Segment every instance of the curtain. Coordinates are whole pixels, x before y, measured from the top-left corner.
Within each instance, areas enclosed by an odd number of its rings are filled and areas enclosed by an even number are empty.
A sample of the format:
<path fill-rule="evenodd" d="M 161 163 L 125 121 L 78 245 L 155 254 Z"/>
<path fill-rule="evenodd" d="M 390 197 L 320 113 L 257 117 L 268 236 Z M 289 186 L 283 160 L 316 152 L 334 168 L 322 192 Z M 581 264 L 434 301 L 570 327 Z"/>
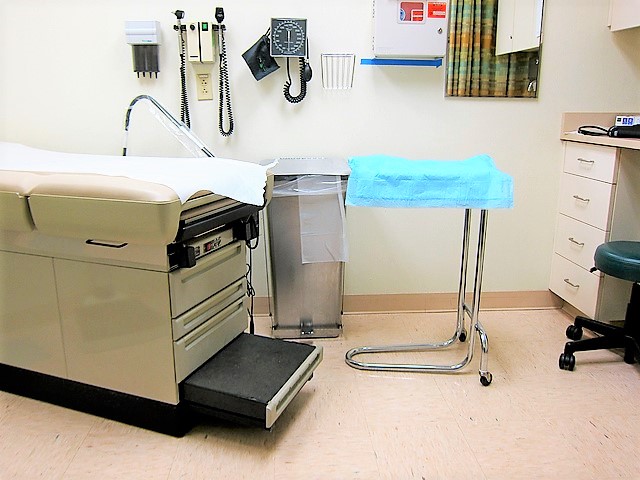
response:
<path fill-rule="evenodd" d="M 447 95 L 452 96 L 526 97 L 536 97 L 536 89 L 529 79 L 529 65 L 538 59 L 538 50 L 499 55 L 495 56 L 495 44 L 497 21 L 498 0 L 451 0 L 450 12 L 451 16 L 449 37 L 447 73 Z"/>

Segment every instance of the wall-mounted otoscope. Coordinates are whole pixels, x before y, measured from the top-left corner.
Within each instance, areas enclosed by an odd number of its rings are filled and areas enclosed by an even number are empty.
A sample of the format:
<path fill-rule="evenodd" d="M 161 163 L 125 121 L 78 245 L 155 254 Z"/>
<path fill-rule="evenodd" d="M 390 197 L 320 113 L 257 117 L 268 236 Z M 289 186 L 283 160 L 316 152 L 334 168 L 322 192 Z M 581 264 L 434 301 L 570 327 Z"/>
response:
<path fill-rule="evenodd" d="M 219 131 L 221 135 L 226 137 L 232 135 L 234 128 L 234 122 L 231 103 L 231 96 L 229 79 L 225 36 L 226 26 L 222 23 L 224 20 L 224 11 L 222 7 L 216 7 L 215 12 L 215 18 L 219 25 L 214 25 L 214 31 L 218 33 L 218 42 L 220 51 L 219 74 Z M 225 112 L 227 119 L 227 126 L 225 129 L 225 120 L 224 122 Z"/>
<path fill-rule="evenodd" d="M 186 126 L 190 128 L 190 118 L 188 104 L 188 99 L 186 77 L 186 44 L 185 40 L 186 26 L 182 24 L 182 20 L 185 14 L 183 10 L 177 10 L 173 13 L 176 17 L 176 23 L 174 27 L 178 34 L 178 40 L 180 60 L 180 70 L 181 92 L 180 100 L 181 106 L 181 120 Z"/>

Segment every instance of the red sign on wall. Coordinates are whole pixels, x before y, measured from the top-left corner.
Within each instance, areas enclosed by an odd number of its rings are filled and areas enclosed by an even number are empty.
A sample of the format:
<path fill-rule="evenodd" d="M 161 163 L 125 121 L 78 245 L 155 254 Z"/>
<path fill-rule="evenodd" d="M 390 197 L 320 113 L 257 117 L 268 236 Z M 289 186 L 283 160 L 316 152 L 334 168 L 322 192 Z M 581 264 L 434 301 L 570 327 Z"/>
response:
<path fill-rule="evenodd" d="M 429 2 L 427 6 L 428 7 L 427 12 L 428 10 L 428 18 L 445 18 L 446 16 L 447 2 Z"/>
<path fill-rule="evenodd" d="M 419 2 L 413 1 L 400 1 L 400 21 L 403 22 L 415 23 L 424 21 L 424 2 L 420 1 Z"/>

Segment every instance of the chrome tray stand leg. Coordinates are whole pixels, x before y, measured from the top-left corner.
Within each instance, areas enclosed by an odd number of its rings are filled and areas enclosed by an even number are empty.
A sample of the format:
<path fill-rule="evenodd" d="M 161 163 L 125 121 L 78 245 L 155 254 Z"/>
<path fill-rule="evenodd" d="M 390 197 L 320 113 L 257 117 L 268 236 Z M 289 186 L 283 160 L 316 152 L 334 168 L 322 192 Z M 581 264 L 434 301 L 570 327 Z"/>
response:
<path fill-rule="evenodd" d="M 487 221 L 488 212 L 484 208 L 480 213 L 474 282 L 471 308 L 465 303 L 469 242 L 471 227 L 471 209 L 465 210 L 458 296 L 456 328 L 454 334 L 447 340 L 435 343 L 391 345 L 387 346 L 364 346 L 351 349 L 345 354 L 345 360 L 348 365 L 355 368 L 365 370 L 415 372 L 429 372 L 440 373 L 454 372 L 465 367 L 471 362 L 475 345 L 475 337 L 477 333 L 481 343 L 481 353 L 479 374 L 482 385 L 487 386 L 492 382 L 492 374 L 487 370 L 488 354 L 488 337 L 478 318 L 485 249 Z M 468 338 L 468 349 L 465 358 L 458 363 L 450 365 L 387 363 L 362 362 L 354 359 L 355 355 L 379 353 L 391 353 L 415 351 L 430 351 L 448 348 L 458 341 L 464 342 L 467 338 L 467 333 L 465 329 L 465 320 L 467 314 L 470 318 L 470 326 Z"/>

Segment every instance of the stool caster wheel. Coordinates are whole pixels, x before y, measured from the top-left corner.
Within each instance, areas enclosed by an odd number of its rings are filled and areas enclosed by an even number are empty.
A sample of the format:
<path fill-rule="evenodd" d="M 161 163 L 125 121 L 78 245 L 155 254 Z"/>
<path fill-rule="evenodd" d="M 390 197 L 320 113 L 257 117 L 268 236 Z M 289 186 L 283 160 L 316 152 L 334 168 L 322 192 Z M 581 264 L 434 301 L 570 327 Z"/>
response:
<path fill-rule="evenodd" d="M 563 370 L 566 370 L 573 371 L 575 366 L 575 356 L 572 354 L 568 354 L 562 353 L 559 358 L 559 368 Z"/>
<path fill-rule="evenodd" d="M 465 342 L 467 338 L 467 333 L 465 329 L 463 328 L 458 338 L 460 342 Z"/>
<path fill-rule="evenodd" d="M 583 330 L 582 327 L 577 326 L 573 325 L 571 325 L 567 328 L 566 333 L 566 337 L 572 340 L 577 340 L 581 339 L 583 334 Z"/>
<path fill-rule="evenodd" d="M 492 375 L 490 372 L 480 373 L 480 381 L 482 385 L 486 387 L 490 385 L 492 381 Z"/>
<path fill-rule="evenodd" d="M 625 348 L 624 361 L 625 363 L 630 364 L 634 364 L 635 362 L 635 357 L 634 352 L 627 348 L 626 350 Z"/>

